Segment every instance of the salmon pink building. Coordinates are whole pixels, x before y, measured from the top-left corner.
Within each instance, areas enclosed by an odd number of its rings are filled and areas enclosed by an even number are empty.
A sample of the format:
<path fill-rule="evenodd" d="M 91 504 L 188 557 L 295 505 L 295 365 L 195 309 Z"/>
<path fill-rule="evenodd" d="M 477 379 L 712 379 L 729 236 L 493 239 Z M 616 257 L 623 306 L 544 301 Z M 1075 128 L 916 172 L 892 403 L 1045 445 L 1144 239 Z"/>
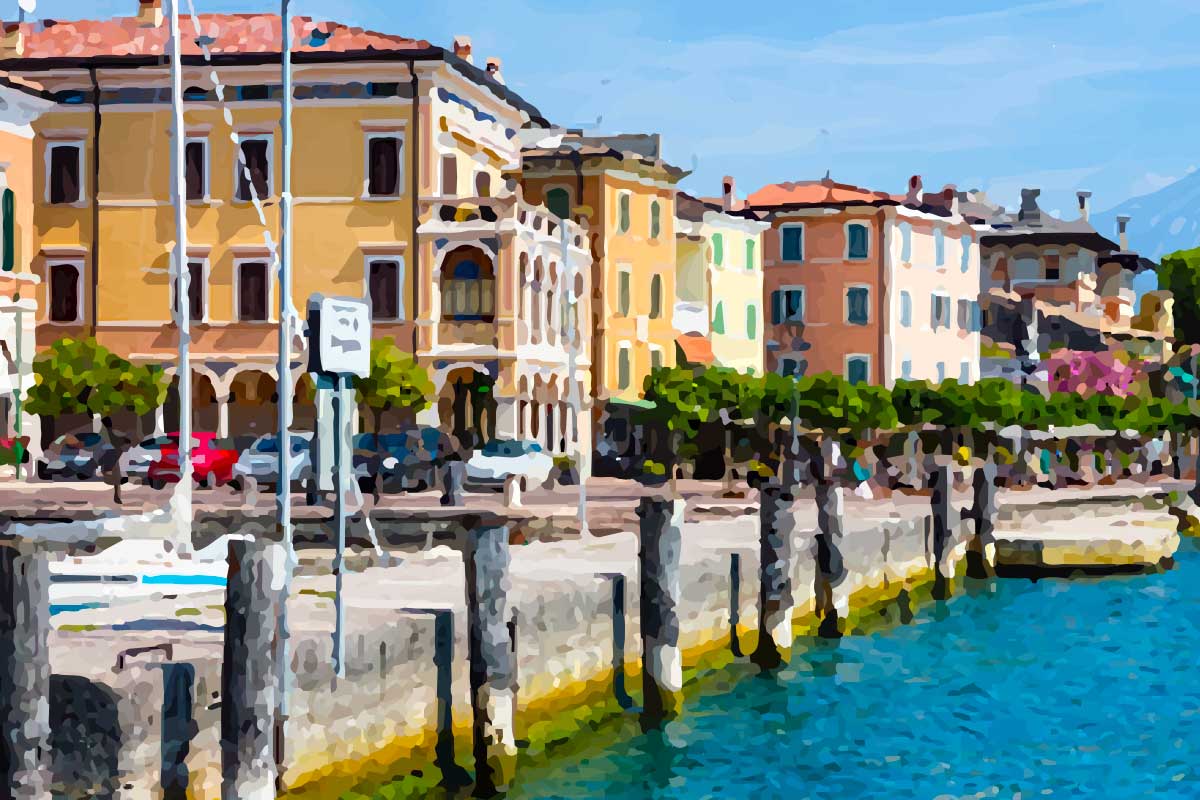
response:
<path fill-rule="evenodd" d="M 825 180 L 767 185 L 749 196 L 746 204 L 771 224 L 763 240 L 764 369 L 794 376 L 830 372 L 852 381 L 891 385 L 902 379 L 974 382 L 979 376 L 979 251 L 976 232 L 959 212 L 956 192 L 951 187 L 936 193 L 923 193 L 921 179 L 914 175 L 905 194 L 895 195 Z"/>

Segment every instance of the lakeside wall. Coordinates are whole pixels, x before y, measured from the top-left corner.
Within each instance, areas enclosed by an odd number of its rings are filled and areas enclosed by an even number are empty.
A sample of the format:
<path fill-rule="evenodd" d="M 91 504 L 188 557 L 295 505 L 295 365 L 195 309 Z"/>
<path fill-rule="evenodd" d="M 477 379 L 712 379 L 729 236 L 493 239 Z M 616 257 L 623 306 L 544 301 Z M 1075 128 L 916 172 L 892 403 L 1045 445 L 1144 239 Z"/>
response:
<path fill-rule="evenodd" d="M 285 784 L 295 796 L 328 797 L 417 769 L 432 783 L 438 711 L 438 682 L 449 677 L 459 765 L 469 767 L 469 705 L 463 563 L 459 552 L 442 546 L 392 565 L 347 576 L 347 676 L 334 682 L 331 663 L 334 612 L 328 576 L 300 577 L 288 606 L 293 632 L 293 694 L 286 730 Z M 54 673 L 79 676 L 71 693 L 58 678 L 52 706 L 61 710 L 78 701 L 81 684 L 118 711 L 105 732 L 89 728 L 78 715 L 56 732 L 54 760 L 56 778 L 79 772 L 82 752 L 105 753 L 87 761 L 91 786 L 111 785 L 119 798 L 159 798 L 164 700 L 179 694 L 164 663 L 193 665 L 193 735 L 185 758 L 192 798 L 220 797 L 220 694 L 222 593 L 130 607 L 115 624 L 112 608 L 59 614 L 51 644 Z M 624 668 L 630 693 L 637 699 L 640 651 L 636 535 L 623 533 L 584 542 L 540 542 L 514 547 L 509 601 L 514 617 L 517 665 L 517 736 L 535 749 L 578 728 L 589 715 L 613 713 L 614 575 L 624 577 Z M 755 507 L 745 517 L 685 523 L 681 564 L 680 642 L 686 666 L 713 662 L 729 650 L 731 609 L 736 607 L 742 651 L 749 652 L 757 626 L 759 530 Z M 930 498 L 897 496 L 893 501 L 847 502 L 842 552 L 847 575 L 834 590 L 840 607 L 857 610 L 933 579 Z M 811 498 L 798 500 L 793 578 L 797 632 L 811 630 L 813 620 L 817 514 Z M 1017 524 L 1034 507 L 1015 492 L 1002 494 L 1001 517 Z M 436 645 L 436 612 L 454 620 L 452 654 L 439 658 Z M 1134 499 L 1118 493 L 1084 505 L 1088 514 L 1118 513 Z M 954 513 L 951 561 L 961 559 L 971 528 Z M 1069 503 L 1057 501 L 1037 513 L 1073 514 Z M 731 562 L 737 555 L 741 589 L 732 597 Z M 80 780 L 64 796 L 92 796 Z M 970 503 L 967 495 L 954 495 L 956 513 Z M 120 651 L 143 650 L 119 660 Z"/>

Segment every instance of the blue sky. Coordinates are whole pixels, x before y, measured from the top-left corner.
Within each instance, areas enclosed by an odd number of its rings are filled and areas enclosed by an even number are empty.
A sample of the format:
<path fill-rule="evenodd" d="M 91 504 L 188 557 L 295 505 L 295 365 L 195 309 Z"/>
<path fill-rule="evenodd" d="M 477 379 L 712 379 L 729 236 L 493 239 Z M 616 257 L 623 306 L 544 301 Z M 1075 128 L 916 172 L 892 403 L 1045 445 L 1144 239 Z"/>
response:
<path fill-rule="evenodd" d="M 489 55 L 502 57 L 507 81 L 557 123 L 596 126 L 600 132 L 660 131 L 670 160 L 695 172 L 684 185 L 696 193 L 716 193 L 722 174 L 734 174 L 742 194 L 770 181 L 820 178 L 827 169 L 838 179 L 899 193 L 909 174 L 922 174 L 927 187 L 983 188 L 1004 204 L 1015 205 L 1022 185 L 1040 186 L 1044 208 L 1073 213 L 1075 189 L 1093 190 L 1097 210 L 1154 190 L 1200 166 L 1200 3 L 1190 0 L 1045 0 L 1040 2 L 851 0 L 841 2 L 666 0 L 620 0 L 572 5 L 564 0 L 495 0 L 490 3 L 393 0 L 293 0 L 294 12 L 422 38 L 448 46 L 455 34 L 471 35 L 477 60 Z M 38 16 L 62 18 L 133 13 L 137 0 L 39 0 Z M 198 11 L 277 10 L 279 5 L 253 0 L 194 0 Z"/>

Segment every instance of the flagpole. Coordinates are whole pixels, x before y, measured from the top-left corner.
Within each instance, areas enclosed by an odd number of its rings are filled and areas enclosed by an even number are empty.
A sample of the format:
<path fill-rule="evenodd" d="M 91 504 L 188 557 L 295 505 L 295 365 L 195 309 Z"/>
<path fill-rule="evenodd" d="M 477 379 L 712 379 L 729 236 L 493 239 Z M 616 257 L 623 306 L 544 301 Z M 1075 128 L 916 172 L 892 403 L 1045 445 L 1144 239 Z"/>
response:
<path fill-rule="evenodd" d="M 171 187 L 176 233 L 171 267 L 175 290 L 174 314 L 178 336 L 178 364 L 177 369 L 179 405 L 178 452 L 180 479 L 173 492 L 171 503 L 176 529 L 176 546 L 189 548 L 192 516 L 192 483 L 193 479 L 191 418 L 192 412 L 190 354 L 190 275 L 187 266 L 187 228 L 185 192 L 185 153 L 186 135 L 182 91 L 182 42 L 180 32 L 178 0 L 170 0 L 171 90 L 172 108 Z"/>

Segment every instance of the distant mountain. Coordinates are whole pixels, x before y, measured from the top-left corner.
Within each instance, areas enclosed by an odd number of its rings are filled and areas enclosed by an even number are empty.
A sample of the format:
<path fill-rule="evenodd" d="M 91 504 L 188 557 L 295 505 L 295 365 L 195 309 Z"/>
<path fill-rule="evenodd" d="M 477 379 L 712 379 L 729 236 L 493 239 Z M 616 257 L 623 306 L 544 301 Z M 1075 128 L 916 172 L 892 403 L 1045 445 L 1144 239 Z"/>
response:
<path fill-rule="evenodd" d="M 1132 217 L 1128 227 L 1130 249 L 1155 261 L 1172 252 L 1200 246 L 1200 171 L 1194 171 L 1177 181 L 1153 193 L 1131 199 L 1108 211 L 1092 215 L 1092 220 L 1098 231 L 1112 239 L 1116 240 L 1116 217 L 1123 214 Z"/>

